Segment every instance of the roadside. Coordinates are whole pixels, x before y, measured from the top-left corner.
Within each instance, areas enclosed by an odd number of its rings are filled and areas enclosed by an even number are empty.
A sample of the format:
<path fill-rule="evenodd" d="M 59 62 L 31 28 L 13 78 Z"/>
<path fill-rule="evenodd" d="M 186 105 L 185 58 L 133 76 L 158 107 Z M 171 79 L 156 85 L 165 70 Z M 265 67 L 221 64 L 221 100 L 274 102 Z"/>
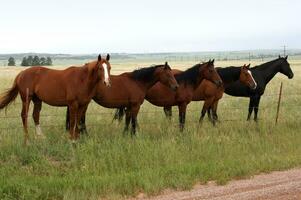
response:
<path fill-rule="evenodd" d="M 293 169 L 287 171 L 279 172 L 279 171 L 266 174 L 256 175 L 250 179 L 244 180 L 234 180 L 223 186 L 217 186 L 214 182 L 210 182 L 205 185 L 199 185 L 195 186 L 192 190 L 188 191 L 166 191 L 161 195 L 149 198 L 147 198 L 142 194 L 137 197 L 137 199 L 167 200 L 171 199 L 176 200 L 204 199 L 221 200 L 242 200 L 240 199 L 249 200 L 259 200 L 263 199 L 268 200 L 301 200 L 301 169 Z"/>

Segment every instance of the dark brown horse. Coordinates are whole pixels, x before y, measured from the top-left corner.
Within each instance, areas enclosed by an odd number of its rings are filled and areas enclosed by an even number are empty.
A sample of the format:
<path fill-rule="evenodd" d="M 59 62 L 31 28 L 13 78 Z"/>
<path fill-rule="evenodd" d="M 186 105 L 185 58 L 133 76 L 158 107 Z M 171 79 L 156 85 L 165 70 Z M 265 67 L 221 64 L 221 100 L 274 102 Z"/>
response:
<path fill-rule="evenodd" d="M 111 75 L 112 87 L 108 88 L 104 87 L 102 84 L 98 84 L 97 90 L 95 95 L 92 99 L 98 104 L 107 108 L 126 108 L 126 125 L 124 131 L 128 131 L 129 125 L 131 121 L 132 126 L 131 133 L 133 135 L 136 133 L 137 115 L 139 111 L 140 107 L 144 100 L 146 94 L 149 89 L 155 84 L 159 82 L 166 87 L 168 91 L 172 89 L 175 90 L 178 88 L 178 84 L 172 73 L 171 68 L 166 61 L 165 65 L 158 65 L 150 67 L 144 68 L 114 76 L 115 75 Z M 85 115 L 82 116 L 81 123 L 82 131 L 85 131 Z M 68 111 L 67 114 L 66 123 L 68 120 Z M 66 128 L 70 125 L 67 124 Z"/>
<path fill-rule="evenodd" d="M 165 107 L 178 106 L 179 112 L 179 116 L 180 130 L 183 131 L 185 122 L 187 105 L 192 101 L 194 92 L 202 81 L 204 79 L 211 81 L 218 86 L 221 86 L 222 82 L 221 78 L 219 76 L 214 67 L 214 60 L 201 64 L 197 64 L 191 68 L 190 68 L 182 73 L 176 74 L 175 77 L 179 84 L 179 87 L 177 91 L 172 91 L 167 88 L 163 85 L 159 83 L 155 85 L 147 92 L 146 99 L 151 103 L 156 106 Z"/>
<path fill-rule="evenodd" d="M 209 118 L 214 125 L 217 119 L 217 109 L 218 101 L 222 98 L 225 88 L 230 84 L 238 80 L 243 84 L 252 89 L 256 88 L 257 84 L 254 79 L 250 70 L 249 69 L 250 63 L 249 65 L 245 65 L 241 67 L 234 67 L 218 68 L 216 69 L 221 78 L 223 82 L 223 87 L 218 87 L 210 81 L 204 79 L 199 86 L 194 92 L 192 101 L 200 101 L 204 100 L 205 101 L 201 112 L 200 121 L 202 121 L 204 116 L 207 110 Z M 167 117 L 170 118 L 172 114 L 171 107 L 164 107 L 164 111 Z M 213 117 L 211 117 L 211 112 L 209 111 L 213 111 L 212 112 Z M 182 73 L 177 71 L 176 73 Z"/>
<path fill-rule="evenodd" d="M 24 143 L 25 145 L 27 142 L 29 137 L 28 133 L 27 120 L 29 106 L 31 101 L 34 103 L 33 116 L 36 128 L 36 133 L 41 136 L 42 134 L 39 124 L 39 119 L 42 103 L 43 102 L 53 106 L 68 106 L 70 113 L 70 137 L 73 141 L 79 137 L 77 125 L 82 113 L 87 106 L 94 95 L 97 84 L 101 82 L 108 86 L 110 85 L 110 72 L 111 66 L 109 62 L 110 57 L 108 54 L 105 60 L 99 54 L 98 59 L 99 60 L 88 63 L 81 67 L 70 67 L 64 70 L 56 70 L 43 67 L 32 67 L 19 73 L 15 79 L 12 88 L 3 94 L 0 99 L 0 109 L 2 109 L 8 105 L 20 94 L 22 102 L 22 110 L 21 115 L 25 134 Z"/>

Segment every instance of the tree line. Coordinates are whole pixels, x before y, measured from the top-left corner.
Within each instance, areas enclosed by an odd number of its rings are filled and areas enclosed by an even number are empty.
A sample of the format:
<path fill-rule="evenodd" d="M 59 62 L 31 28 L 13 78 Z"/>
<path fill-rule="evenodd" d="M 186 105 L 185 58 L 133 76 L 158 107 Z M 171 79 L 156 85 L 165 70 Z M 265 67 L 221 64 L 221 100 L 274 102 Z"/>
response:
<path fill-rule="evenodd" d="M 23 57 L 21 64 L 21 66 L 48 66 L 52 65 L 52 59 L 49 57 L 41 57 L 41 58 L 36 55 L 35 56 L 31 56 Z M 12 57 L 11 56 L 8 60 L 8 66 L 15 66 L 16 64 L 15 59 Z"/>

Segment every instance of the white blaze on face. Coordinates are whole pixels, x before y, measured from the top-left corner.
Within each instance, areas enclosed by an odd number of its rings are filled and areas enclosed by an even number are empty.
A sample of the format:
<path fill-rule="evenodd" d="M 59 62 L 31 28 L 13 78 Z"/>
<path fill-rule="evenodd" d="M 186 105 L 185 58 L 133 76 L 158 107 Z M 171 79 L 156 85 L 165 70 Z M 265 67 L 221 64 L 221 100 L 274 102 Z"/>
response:
<path fill-rule="evenodd" d="M 252 89 L 256 89 L 257 85 L 257 84 L 252 75 L 252 73 L 249 69 L 248 72 L 249 73 L 251 77 L 253 82 L 254 82 L 254 88 Z"/>
<path fill-rule="evenodd" d="M 109 77 L 107 65 L 108 64 L 104 63 L 102 64 L 104 71 L 104 81 L 107 86 L 109 83 Z"/>

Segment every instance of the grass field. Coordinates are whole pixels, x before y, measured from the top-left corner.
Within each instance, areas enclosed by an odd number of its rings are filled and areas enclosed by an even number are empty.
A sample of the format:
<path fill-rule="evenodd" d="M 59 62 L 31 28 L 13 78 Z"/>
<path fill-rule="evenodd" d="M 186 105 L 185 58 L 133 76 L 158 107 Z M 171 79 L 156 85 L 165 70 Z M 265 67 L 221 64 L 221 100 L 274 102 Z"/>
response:
<path fill-rule="evenodd" d="M 65 114 L 65 109 L 48 106 L 44 103 L 41 114 L 41 128 L 48 138 L 44 139 L 35 139 L 33 121 L 30 117 L 30 144 L 27 148 L 22 146 L 23 134 L 20 115 L 21 107 L 19 99 L 7 109 L 6 115 L 4 110 L 0 112 L 0 199 L 98 199 L 103 198 L 116 199 L 134 196 L 141 192 L 151 195 L 156 194 L 167 188 L 178 189 L 188 189 L 197 183 L 205 183 L 210 180 L 214 180 L 221 184 L 225 184 L 228 180 L 245 177 L 260 173 L 297 167 L 301 167 L 301 125 L 300 121 L 301 95 L 301 60 L 292 58 L 290 62 L 295 75 L 294 79 L 288 80 L 285 76 L 278 74 L 267 87 L 266 92 L 261 101 L 259 115 L 260 120 L 257 124 L 253 122 L 246 122 L 248 99 L 244 98 L 236 98 L 225 95 L 220 102 L 218 111 L 221 122 L 214 128 L 207 120 L 199 127 L 198 120 L 203 102 L 193 102 L 188 106 L 186 130 L 181 134 L 178 130 L 177 109 L 173 108 L 174 114 L 171 124 L 164 117 L 162 109 L 153 106 L 146 102 L 142 106 L 138 119 L 140 127 L 136 138 L 122 135 L 123 124 L 112 123 L 113 110 L 103 108 L 92 102 L 89 107 L 87 117 L 89 137 L 82 137 L 74 149 L 70 143 L 64 128 Z M 134 69 L 138 66 L 147 66 L 154 64 L 147 61 L 126 61 L 112 62 L 112 74 L 117 74 Z M 22 68 L 4 68 L 0 69 L 0 91 L 10 87 L 15 76 Z M 283 94 L 278 125 L 275 125 L 275 119 L 279 87 L 281 80 L 284 84 Z M 168 63 L 175 68 L 185 68 L 194 65 L 194 61 Z M 216 62 L 215 66 L 241 65 L 249 61 L 230 61 Z M 252 61 L 252 66 L 261 62 Z"/>

